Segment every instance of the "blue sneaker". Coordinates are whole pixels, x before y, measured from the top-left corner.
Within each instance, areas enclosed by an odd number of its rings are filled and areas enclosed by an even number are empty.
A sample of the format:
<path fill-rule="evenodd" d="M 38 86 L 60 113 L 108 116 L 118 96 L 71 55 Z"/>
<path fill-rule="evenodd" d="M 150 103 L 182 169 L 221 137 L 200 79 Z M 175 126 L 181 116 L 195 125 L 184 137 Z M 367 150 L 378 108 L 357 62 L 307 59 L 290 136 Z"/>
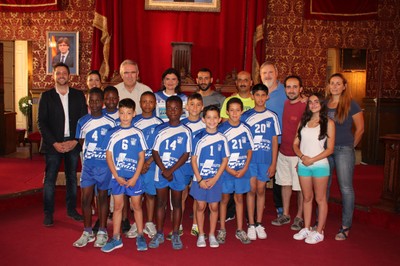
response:
<path fill-rule="evenodd" d="M 175 250 L 179 250 L 183 248 L 183 245 L 180 239 L 180 238 L 179 234 L 173 234 L 172 237 L 171 241 L 172 243 L 172 248 Z"/>
<path fill-rule="evenodd" d="M 123 247 L 122 239 L 116 239 L 113 237 L 105 246 L 101 248 L 101 251 L 108 253 L 116 249 Z"/>
<path fill-rule="evenodd" d="M 146 241 L 143 235 L 138 235 L 136 239 L 137 250 L 140 251 L 145 251 L 147 250 L 147 246 Z"/>
<path fill-rule="evenodd" d="M 149 244 L 149 247 L 152 248 L 158 248 L 160 243 L 161 244 L 164 243 L 164 234 L 160 233 L 157 233 L 152 239 Z"/>

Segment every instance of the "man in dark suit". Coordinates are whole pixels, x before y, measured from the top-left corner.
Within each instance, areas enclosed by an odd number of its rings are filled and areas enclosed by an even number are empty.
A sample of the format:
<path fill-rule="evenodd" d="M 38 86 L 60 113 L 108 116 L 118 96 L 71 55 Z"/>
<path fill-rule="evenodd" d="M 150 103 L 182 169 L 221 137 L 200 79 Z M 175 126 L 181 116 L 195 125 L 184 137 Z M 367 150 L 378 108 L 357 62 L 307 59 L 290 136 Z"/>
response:
<path fill-rule="evenodd" d="M 53 76 L 56 87 L 42 93 L 39 103 L 38 120 L 39 129 L 42 136 L 42 143 L 40 151 L 45 154 L 45 160 L 46 164 L 43 194 L 44 204 L 44 220 L 43 224 L 46 226 L 52 226 L 53 222 L 55 187 L 57 176 L 62 158 L 64 160 L 64 164 L 66 179 L 66 187 L 67 193 L 66 197 L 67 211 L 67 215 L 75 220 L 79 221 L 83 220 L 81 215 L 76 211 L 77 189 L 77 181 L 76 170 L 79 158 L 81 147 L 75 137 L 76 128 L 78 119 L 87 114 L 87 108 L 85 98 L 83 92 L 69 87 L 68 84 L 70 72 L 68 66 L 63 63 L 57 63 L 53 69 Z"/>
<path fill-rule="evenodd" d="M 57 47 L 59 51 L 59 53 L 55 56 L 54 57 L 52 61 L 52 66 L 54 67 L 57 63 L 61 63 L 60 62 L 65 64 L 70 68 L 74 67 L 74 57 L 71 51 L 70 50 L 70 42 L 69 38 L 65 37 L 60 37 L 57 41 Z"/>

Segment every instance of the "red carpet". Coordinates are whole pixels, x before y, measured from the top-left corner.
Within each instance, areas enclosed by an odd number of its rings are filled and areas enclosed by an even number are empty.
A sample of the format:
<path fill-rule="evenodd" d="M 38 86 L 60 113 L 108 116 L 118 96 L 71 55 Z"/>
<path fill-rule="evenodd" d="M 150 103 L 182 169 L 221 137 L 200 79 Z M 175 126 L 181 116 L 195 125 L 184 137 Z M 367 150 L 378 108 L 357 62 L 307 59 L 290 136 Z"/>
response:
<path fill-rule="evenodd" d="M 39 155 L 34 155 L 32 160 L 28 159 L 8 158 L 0 157 L 0 180 L 1 184 L 0 189 L 0 198 L 17 196 L 28 191 L 32 191 L 39 190 L 43 187 L 43 182 L 44 172 L 45 168 L 44 157 Z"/>

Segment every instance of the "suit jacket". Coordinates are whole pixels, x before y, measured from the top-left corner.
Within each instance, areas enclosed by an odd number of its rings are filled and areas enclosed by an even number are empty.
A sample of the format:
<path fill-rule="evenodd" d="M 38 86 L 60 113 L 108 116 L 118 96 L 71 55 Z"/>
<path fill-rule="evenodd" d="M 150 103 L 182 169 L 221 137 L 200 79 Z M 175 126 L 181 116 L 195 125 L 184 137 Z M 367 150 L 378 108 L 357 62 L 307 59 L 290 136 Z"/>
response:
<path fill-rule="evenodd" d="M 38 125 L 42 138 L 42 143 L 40 151 L 44 153 L 57 153 L 53 146 L 54 142 L 60 142 L 64 141 L 64 128 L 65 118 L 64 111 L 60 97 L 55 88 L 54 88 L 42 93 L 39 101 L 38 120 Z M 87 114 L 87 109 L 85 97 L 82 91 L 76 90 L 78 89 L 69 88 L 68 100 L 70 136 L 71 139 L 75 139 L 77 121 L 83 116 Z M 76 148 L 81 149 L 79 143 Z"/>
<path fill-rule="evenodd" d="M 74 58 L 71 52 L 70 51 L 64 61 L 65 64 L 70 68 L 74 67 Z M 61 59 L 61 53 L 59 53 L 53 58 L 52 63 L 53 68 L 57 63 L 59 63 Z"/>

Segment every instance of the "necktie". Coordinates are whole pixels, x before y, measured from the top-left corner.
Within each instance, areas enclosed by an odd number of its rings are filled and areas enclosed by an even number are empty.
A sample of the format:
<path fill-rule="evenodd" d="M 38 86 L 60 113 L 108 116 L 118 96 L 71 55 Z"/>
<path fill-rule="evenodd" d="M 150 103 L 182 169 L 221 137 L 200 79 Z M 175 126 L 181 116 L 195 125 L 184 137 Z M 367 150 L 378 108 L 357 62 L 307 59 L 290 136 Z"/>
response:
<path fill-rule="evenodd" d="M 65 56 L 63 54 L 61 57 L 61 62 L 64 63 Z"/>

